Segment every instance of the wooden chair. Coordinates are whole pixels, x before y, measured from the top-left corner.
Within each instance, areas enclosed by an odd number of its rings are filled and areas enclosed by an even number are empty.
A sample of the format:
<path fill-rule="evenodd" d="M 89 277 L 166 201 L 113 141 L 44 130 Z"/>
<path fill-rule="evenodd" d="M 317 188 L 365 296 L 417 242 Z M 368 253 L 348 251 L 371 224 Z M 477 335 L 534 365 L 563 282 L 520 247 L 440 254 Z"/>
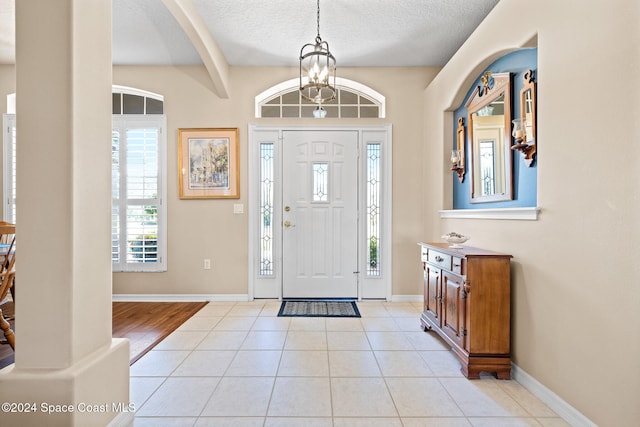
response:
<path fill-rule="evenodd" d="M 15 243 L 15 225 L 4 222 L 0 222 L 0 241 L 6 241 L 6 246 L 3 245 L 2 255 L 0 253 L 0 304 L 4 301 L 8 293 L 13 287 L 15 283 L 15 254 L 16 250 Z M 5 318 L 0 307 L 0 328 L 4 334 L 7 343 L 15 350 L 15 335 L 10 324 Z M 4 251 L 6 248 L 6 254 Z"/>

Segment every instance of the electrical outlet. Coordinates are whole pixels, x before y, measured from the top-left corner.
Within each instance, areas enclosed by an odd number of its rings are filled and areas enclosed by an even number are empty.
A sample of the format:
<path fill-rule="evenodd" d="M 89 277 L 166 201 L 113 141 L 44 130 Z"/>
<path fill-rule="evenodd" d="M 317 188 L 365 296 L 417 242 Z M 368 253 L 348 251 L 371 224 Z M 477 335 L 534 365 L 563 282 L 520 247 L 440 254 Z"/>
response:
<path fill-rule="evenodd" d="M 207 270 L 211 269 L 211 260 L 209 259 L 204 259 L 204 264 L 203 266 L 205 270 Z"/>

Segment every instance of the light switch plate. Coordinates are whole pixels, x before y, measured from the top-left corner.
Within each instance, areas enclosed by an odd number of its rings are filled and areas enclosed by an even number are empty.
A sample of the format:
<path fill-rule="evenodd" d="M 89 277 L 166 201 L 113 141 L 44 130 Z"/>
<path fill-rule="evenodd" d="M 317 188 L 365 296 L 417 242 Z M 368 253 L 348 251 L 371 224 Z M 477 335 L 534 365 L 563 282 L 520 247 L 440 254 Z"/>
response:
<path fill-rule="evenodd" d="M 236 214 L 243 214 L 244 212 L 244 205 L 242 204 L 234 204 L 233 209 L 233 213 Z"/>

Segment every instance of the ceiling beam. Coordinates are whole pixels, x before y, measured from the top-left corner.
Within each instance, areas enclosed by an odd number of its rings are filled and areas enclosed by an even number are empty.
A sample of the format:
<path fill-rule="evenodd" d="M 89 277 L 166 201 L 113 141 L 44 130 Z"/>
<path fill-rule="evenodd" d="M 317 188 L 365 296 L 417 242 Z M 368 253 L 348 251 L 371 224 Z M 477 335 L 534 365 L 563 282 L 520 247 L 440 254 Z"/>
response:
<path fill-rule="evenodd" d="M 229 70 L 229 65 L 224 55 L 216 42 L 210 33 L 203 19 L 196 9 L 191 0 L 162 0 L 165 5 L 175 18 L 191 41 L 194 47 L 200 56 L 206 68 L 213 83 L 215 93 L 221 98 L 229 98 L 229 94 L 228 90 L 229 84 L 228 78 Z"/>

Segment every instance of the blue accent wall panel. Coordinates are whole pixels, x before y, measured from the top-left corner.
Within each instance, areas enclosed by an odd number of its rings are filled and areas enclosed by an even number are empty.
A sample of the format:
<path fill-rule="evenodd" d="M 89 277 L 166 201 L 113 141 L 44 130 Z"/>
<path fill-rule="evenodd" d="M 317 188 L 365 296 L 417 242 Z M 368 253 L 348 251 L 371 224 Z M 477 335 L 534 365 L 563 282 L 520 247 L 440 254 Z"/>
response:
<path fill-rule="evenodd" d="M 498 208 L 531 207 L 537 206 L 537 167 L 539 152 L 535 156 L 535 160 L 530 168 L 525 164 L 522 153 L 516 151 L 511 153 L 513 162 L 513 200 L 508 201 L 481 203 L 470 203 L 471 193 L 471 169 L 468 163 L 471 148 L 467 139 L 466 141 L 465 152 L 467 153 L 465 161 L 467 161 L 464 182 L 460 184 L 457 174 L 452 173 L 453 187 L 453 209 L 477 209 Z M 486 68 L 493 73 L 511 72 L 512 76 L 511 94 L 512 98 L 512 119 L 520 117 L 520 92 L 523 87 L 523 75 L 530 69 L 534 70 L 534 78 L 537 83 L 537 48 L 517 50 L 503 56 Z M 455 145 L 458 117 L 464 117 L 465 134 L 468 138 L 467 128 L 468 116 L 466 105 L 475 88 L 481 84 L 479 75 L 475 82 L 469 89 L 461 106 L 455 110 L 451 136 L 452 140 L 451 146 Z"/>

